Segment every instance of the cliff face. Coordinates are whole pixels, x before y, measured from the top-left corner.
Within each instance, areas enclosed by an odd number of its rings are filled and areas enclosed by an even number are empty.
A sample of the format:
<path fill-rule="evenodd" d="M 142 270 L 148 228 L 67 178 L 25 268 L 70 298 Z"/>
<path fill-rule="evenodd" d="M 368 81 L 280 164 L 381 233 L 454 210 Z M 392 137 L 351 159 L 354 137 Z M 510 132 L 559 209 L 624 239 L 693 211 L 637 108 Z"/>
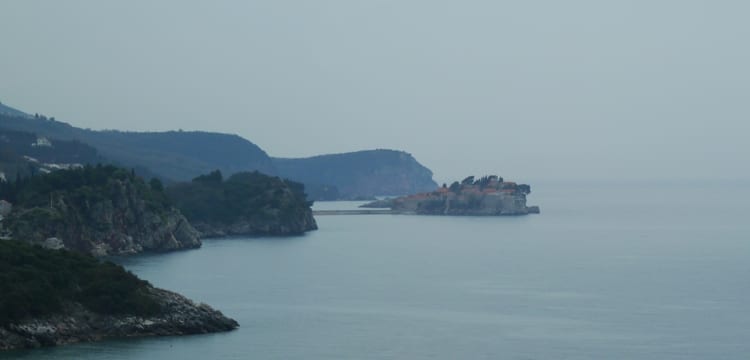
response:
<path fill-rule="evenodd" d="M 432 179 L 432 172 L 421 164 L 411 155 L 402 151 L 386 150 L 371 150 L 348 153 L 326 155 L 297 159 L 290 159 L 274 158 L 273 161 L 281 176 L 304 183 L 307 187 L 327 185 L 337 187 L 341 199 L 369 198 L 382 195 L 401 195 L 432 190 L 438 186 Z"/>
<path fill-rule="evenodd" d="M 0 326 L 0 350 L 4 350 L 63 345 L 78 342 L 96 341 L 111 338 L 199 334 L 204 333 L 228 331 L 235 329 L 239 326 L 236 321 L 226 317 L 220 312 L 205 304 L 197 304 L 179 294 L 151 287 L 147 292 L 157 301 L 162 311 L 156 315 L 146 316 L 124 315 L 103 315 L 90 311 L 78 303 L 66 303 L 61 314 L 41 318 L 29 319 L 12 324 Z"/>
<path fill-rule="evenodd" d="M 54 173 L 45 176 L 57 177 L 55 181 L 71 181 L 88 171 L 91 180 L 39 194 L 35 189 L 46 189 L 48 183 L 43 180 L 32 180 L 22 192 L 21 198 L 5 224 L 14 238 L 51 248 L 63 248 L 98 256 L 132 254 L 148 251 L 165 251 L 200 247 L 199 234 L 179 211 L 158 196 L 164 195 L 153 190 L 139 179 L 116 168 L 89 168 L 76 170 L 66 170 L 69 174 Z"/>
<path fill-rule="evenodd" d="M 142 208 L 142 203 L 134 199 L 128 199 L 123 203 L 117 203 L 108 200 L 94 204 L 86 208 L 73 207 L 63 196 L 54 200 L 52 208 L 38 208 L 19 210 L 9 218 L 9 226 L 14 238 L 54 249 L 62 248 L 98 256 L 135 254 L 145 251 L 166 251 L 200 247 L 199 234 L 175 208 L 159 214 Z"/>
<path fill-rule="evenodd" d="M 229 236 L 250 235 L 271 235 L 276 236 L 299 235 L 309 231 L 318 229 L 316 222 L 311 211 L 306 211 L 299 214 L 292 219 L 283 219 L 280 216 L 272 214 L 267 219 L 253 218 L 240 219 L 230 223 L 214 222 L 195 222 L 194 226 L 201 234 L 202 238 L 212 238 Z"/>

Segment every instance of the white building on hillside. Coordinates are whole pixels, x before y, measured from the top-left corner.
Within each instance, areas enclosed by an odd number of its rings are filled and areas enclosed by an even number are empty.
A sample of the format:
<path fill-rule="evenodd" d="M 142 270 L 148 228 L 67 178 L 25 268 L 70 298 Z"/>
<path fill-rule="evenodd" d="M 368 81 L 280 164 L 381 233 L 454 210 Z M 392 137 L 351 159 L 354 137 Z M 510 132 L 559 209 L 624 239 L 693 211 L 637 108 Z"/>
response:
<path fill-rule="evenodd" d="M 31 144 L 32 146 L 37 147 L 52 147 L 52 144 L 50 140 L 45 137 L 37 137 L 36 142 Z"/>

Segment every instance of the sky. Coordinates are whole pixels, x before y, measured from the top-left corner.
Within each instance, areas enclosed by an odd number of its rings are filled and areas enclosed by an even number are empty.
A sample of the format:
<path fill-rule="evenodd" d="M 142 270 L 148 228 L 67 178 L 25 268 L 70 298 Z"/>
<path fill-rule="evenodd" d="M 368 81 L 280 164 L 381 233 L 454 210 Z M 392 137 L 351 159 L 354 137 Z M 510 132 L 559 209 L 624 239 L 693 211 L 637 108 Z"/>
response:
<path fill-rule="evenodd" d="M 496 174 L 526 182 L 549 180 L 749 180 L 750 130 L 750 21 L 750 1 L 635 0 L 630 1 L 332 0 L 204 1 L 6 0 L 0 2 L 0 102 L 26 111 L 41 113 L 84 128 L 150 131 L 181 129 L 236 133 L 256 143 L 274 157 L 296 157 L 379 148 L 406 150 L 434 172 L 439 183 L 468 175 Z"/>

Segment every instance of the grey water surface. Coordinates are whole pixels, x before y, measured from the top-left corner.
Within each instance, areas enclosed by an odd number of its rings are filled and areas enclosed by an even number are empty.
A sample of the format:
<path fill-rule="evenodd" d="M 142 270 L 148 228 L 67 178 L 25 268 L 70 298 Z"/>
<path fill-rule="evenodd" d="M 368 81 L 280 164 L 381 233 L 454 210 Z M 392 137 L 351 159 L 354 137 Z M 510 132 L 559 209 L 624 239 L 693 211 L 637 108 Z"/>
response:
<path fill-rule="evenodd" d="M 214 306 L 240 322 L 241 328 L 235 332 L 195 336 L 121 340 L 1 354 L 0 359 L 503 359 L 746 359 L 750 350 L 750 230 L 747 224 L 750 187 L 746 184 L 569 184 L 537 184 L 528 202 L 541 205 L 542 215 L 519 217 L 427 217 L 398 215 L 318 216 L 320 230 L 294 238 L 239 238 L 207 240 L 199 250 L 118 259 L 123 265 L 149 282 Z M 353 208 L 353 203 L 320 203 L 316 208 Z"/>

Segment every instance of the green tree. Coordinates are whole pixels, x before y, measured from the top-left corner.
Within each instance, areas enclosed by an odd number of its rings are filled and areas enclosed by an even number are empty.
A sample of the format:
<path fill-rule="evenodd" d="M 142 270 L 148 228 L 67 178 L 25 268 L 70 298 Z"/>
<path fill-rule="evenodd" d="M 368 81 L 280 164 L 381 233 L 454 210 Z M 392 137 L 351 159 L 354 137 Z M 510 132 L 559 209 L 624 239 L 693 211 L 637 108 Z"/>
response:
<path fill-rule="evenodd" d="M 48 250 L 15 241 L 0 241 L 0 325 L 4 325 L 31 317 L 41 317 L 61 312 L 63 304 L 69 302 L 77 302 L 93 312 L 104 314 L 126 314 L 140 316 L 157 314 L 161 309 L 156 299 L 149 295 L 150 284 L 140 279 L 120 266 L 109 262 L 102 262 L 92 257 L 64 251 Z"/>
<path fill-rule="evenodd" d="M 461 189 L 461 184 L 460 184 L 456 181 L 450 185 L 449 190 L 454 193 L 459 193 Z"/>
<path fill-rule="evenodd" d="M 215 170 L 210 173 L 205 175 L 201 175 L 193 179 L 192 181 L 197 183 L 208 184 L 218 185 L 222 183 L 223 179 L 223 175 L 219 170 Z"/>
<path fill-rule="evenodd" d="M 149 184 L 152 190 L 159 192 L 163 192 L 164 191 L 164 187 L 161 181 L 157 178 L 152 178 L 149 182 Z"/>

